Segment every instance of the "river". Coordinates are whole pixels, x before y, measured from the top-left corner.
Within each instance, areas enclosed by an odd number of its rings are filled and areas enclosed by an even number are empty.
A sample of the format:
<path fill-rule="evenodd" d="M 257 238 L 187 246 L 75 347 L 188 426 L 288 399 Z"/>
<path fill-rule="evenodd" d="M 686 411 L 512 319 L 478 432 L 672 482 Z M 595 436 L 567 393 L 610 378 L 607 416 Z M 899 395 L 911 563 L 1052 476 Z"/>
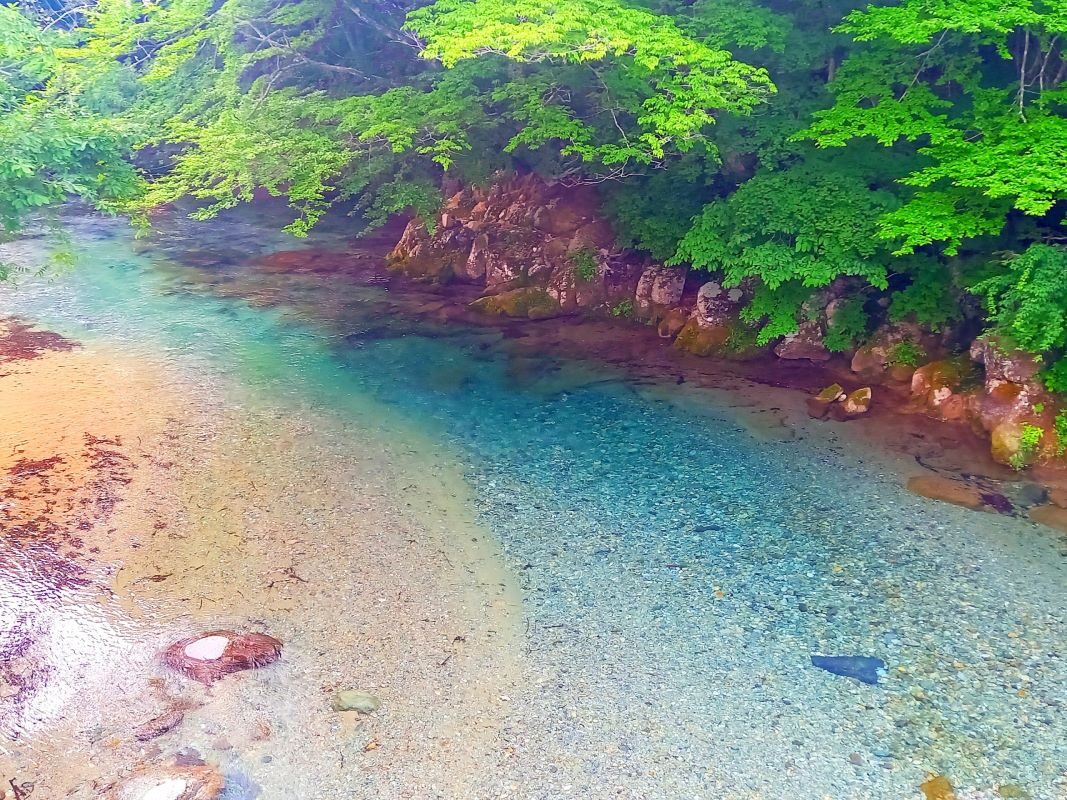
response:
<path fill-rule="evenodd" d="M 98 798 L 115 781 L 179 757 L 207 762 L 226 776 L 228 798 L 658 798 L 891 800 L 921 797 L 919 785 L 935 774 L 949 777 L 961 798 L 1067 798 L 1067 573 L 1062 536 L 1019 519 L 972 512 L 910 495 L 902 488 L 905 465 L 811 420 L 788 418 L 789 436 L 758 435 L 759 398 L 633 379 L 614 368 L 520 348 L 507 330 L 437 320 L 422 299 L 389 290 L 380 242 L 353 243 L 337 221 L 303 244 L 281 234 L 270 215 L 253 211 L 207 224 L 169 218 L 141 239 L 122 221 L 72 215 L 66 220 L 77 268 L 0 289 L 0 316 L 17 316 L 79 345 L 0 371 L 7 481 L 27 480 L 6 519 L 47 490 L 63 501 L 32 513 L 57 517 L 49 560 L 24 537 L 0 537 L 0 651 L 8 662 L 0 705 L 0 774 L 39 797 Z M 217 628 L 264 631 L 284 641 L 282 660 L 204 688 L 166 670 L 158 655 L 173 640 Z M 876 686 L 813 667 L 817 654 L 871 656 L 886 663 Z M 372 690 L 383 703 L 372 715 L 331 710 L 334 691 Z M 138 724 L 173 706 L 184 710 L 182 724 L 145 743 L 130 734 Z M 36 263 L 53 247 L 45 236 L 16 243 L 16 256 Z M 59 455 L 50 481 L 17 468 Z M 113 455 L 101 479 L 100 448 Z"/>

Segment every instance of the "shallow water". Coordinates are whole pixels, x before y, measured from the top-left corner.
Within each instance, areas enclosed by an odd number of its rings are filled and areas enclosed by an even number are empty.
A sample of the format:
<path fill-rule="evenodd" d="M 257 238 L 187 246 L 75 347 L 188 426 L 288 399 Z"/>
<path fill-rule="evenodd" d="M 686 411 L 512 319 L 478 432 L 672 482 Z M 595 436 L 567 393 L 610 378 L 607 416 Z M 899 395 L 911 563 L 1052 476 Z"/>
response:
<path fill-rule="evenodd" d="M 128 758 L 150 763 L 192 745 L 230 774 L 233 796 L 365 797 L 906 798 L 931 774 L 947 774 L 964 796 L 995 797 L 999 784 L 1016 784 L 1035 798 L 1067 798 L 1066 574 L 1061 541 L 1029 523 L 932 503 L 905 493 L 898 465 L 836 435 L 835 427 L 793 420 L 798 437 L 780 442 L 753 435 L 745 414 L 752 397 L 638 384 L 603 367 L 530 354 L 497 330 L 434 323 L 386 288 L 376 256 L 331 275 L 279 270 L 256 257 L 295 247 L 267 223 L 248 217 L 205 226 L 173 220 L 142 242 L 117 222 L 71 220 L 83 264 L 69 275 L 0 292 L 0 314 L 14 312 L 102 351 L 113 348 L 161 368 L 176 399 L 169 423 L 181 477 L 158 486 L 160 511 L 192 534 L 98 557 L 117 601 L 95 604 L 87 590 L 34 605 L 61 651 L 71 628 L 99 634 L 72 638 L 112 660 L 110 669 L 55 668 L 67 682 L 45 681 L 31 713 L 8 706 L 3 726 L 13 768 L 47 788 L 48 744 L 60 729 L 102 773 L 77 788 L 87 798 Z M 281 636 L 288 647 L 284 661 L 196 696 L 196 714 L 152 748 L 103 750 L 93 726 L 123 738 L 118 705 L 142 712 L 159 647 L 192 631 L 255 624 Z M 888 665 L 878 686 L 870 686 L 813 668 L 811 654 L 875 655 Z M 336 719 L 327 694 L 358 682 L 383 694 L 385 712 L 371 720 Z M 17 581 L 6 581 L 5 623 L 27 606 Z M 265 589 L 259 573 L 286 563 L 299 578 Z M 337 229 L 310 243 L 340 251 L 351 246 Z M 121 534 L 147 517 L 132 512 L 112 522 Z M 73 696 L 83 709 L 78 724 L 63 726 Z M 252 599 L 237 594 L 247 573 L 256 573 Z M 269 737 L 244 736 L 262 719 L 274 729 Z M 118 692 L 105 683 L 117 670 L 129 675 Z M 45 247 L 32 240 L 20 246 L 29 255 Z M 210 579 L 195 565 L 208 553 Z M 232 748 L 213 747 L 230 730 Z"/>

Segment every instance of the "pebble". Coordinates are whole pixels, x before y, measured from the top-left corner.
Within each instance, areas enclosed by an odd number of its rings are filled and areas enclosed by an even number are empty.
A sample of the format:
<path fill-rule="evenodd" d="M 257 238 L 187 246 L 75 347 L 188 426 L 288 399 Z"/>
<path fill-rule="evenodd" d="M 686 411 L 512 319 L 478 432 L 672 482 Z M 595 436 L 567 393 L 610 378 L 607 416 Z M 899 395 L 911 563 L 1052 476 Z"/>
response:
<path fill-rule="evenodd" d="M 381 702 L 377 696 L 361 690 L 346 690 L 337 693 L 333 698 L 332 706 L 335 711 L 356 711 L 366 714 L 372 713 L 380 708 Z"/>

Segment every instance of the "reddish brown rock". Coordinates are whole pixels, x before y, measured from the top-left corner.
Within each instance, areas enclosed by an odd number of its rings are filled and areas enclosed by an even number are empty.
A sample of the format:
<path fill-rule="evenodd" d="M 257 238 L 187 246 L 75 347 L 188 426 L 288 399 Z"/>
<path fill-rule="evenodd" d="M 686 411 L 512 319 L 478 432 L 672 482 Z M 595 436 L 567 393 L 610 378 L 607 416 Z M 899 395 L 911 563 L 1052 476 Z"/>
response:
<path fill-rule="evenodd" d="M 686 270 L 678 267 L 653 266 L 646 269 L 640 277 L 635 294 L 635 309 L 640 317 L 656 321 L 669 310 L 678 306 L 681 300 L 686 278 Z"/>
<path fill-rule="evenodd" d="M 890 380 L 900 383 L 906 383 L 910 384 L 917 368 L 907 365 L 893 365 L 888 368 L 887 373 Z"/>
<path fill-rule="evenodd" d="M 516 289 L 480 298 L 471 304 L 471 308 L 488 314 L 536 320 L 560 316 L 563 312 L 558 302 L 545 290 L 531 287 Z"/>
<path fill-rule="evenodd" d="M 906 487 L 909 492 L 924 497 L 945 502 L 975 510 L 981 509 L 985 504 L 978 488 L 962 481 L 935 475 L 923 475 L 913 477 L 907 481 Z"/>
<path fill-rule="evenodd" d="M 213 767 L 206 765 L 196 765 L 180 766 L 175 764 L 167 767 L 151 767 L 137 772 L 121 782 L 110 787 L 105 795 L 108 800 L 215 800 L 221 796 L 225 783 L 223 776 Z"/>
<path fill-rule="evenodd" d="M 971 358 L 984 366 L 987 390 L 1001 382 L 1008 382 L 1025 385 L 1033 383 L 1043 364 L 1039 357 L 1004 345 L 1000 340 L 992 336 L 978 338 L 972 344 L 970 350 Z"/>
<path fill-rule="evenodd" d="M 268 635 L 259 633 L 239 633 L 223 630 L 217 630 L 177 641 L 165 650 L 162 657 L 165 664 L 192 679 L 209 685 L 227 674 L 271 664 L 281 655 L 282 642 Z"/>
<path fill-rule="evenodd" d="M 870 346 L 865 346 L 858 349 L 852 359 L 850 366 L 852 372 L 867 378 L 878 378 L 887 371 L 888 363 L 888 356 L 884 350 Z"/>
<path fill-rule="evenodd" d="M 744 294 L 741 288 L 736 287 L 728 289 L 724 288 L 719 281 L 709 281 L 701 286 L 698 291 L 693 316 L 698 323 L 705 327 L 712 327 L 733 324 L 736 320 L 744 299 Z"/>
<path fill-rule="evenodd" d="M 678 334 L 674 344 L 679 349 L 704 357 L 713 355 L 720 352 L 731 336 L 731 328 L 726 325 L 703 326 L 695 318 L 689 320 Z"/>
<path fill-rule="evenodd" d="M 679 335 L 689 322 L 689 314 L 683 309 L 672 309 L 662 318 L 657 326 L 657 331 L 660 338 L 669 339 L 673 339 Z"/>
<path fill-rule="evenodd" d="M 173 708 L 139 726 L 134 731 L 134 737 L 139 741 L 144 742 L 163 735 L 180 725 L 184 717 L 184 712 L 178 708 Z"/>
<path fill-rule="evenodd" d="M 1015 465 L 1016 459 L 1020 457 L 1022 447 L 1023 427 L 1019 422 L 1007 421 L 996 426 L 991 433 L 991 454 L 996 462 L 1007 465 Z"/>
<path fill-rule="evenodd" d="M 824 362 L 830 359 L 831 355 L 823 343 L 823 331 L 820 323 L 807 321 L 801 324 L 797 331 L 787 335 L 774 351 L 779 358 L 790 360 L 800 360 L 804 359 L 816 362 Z"/>

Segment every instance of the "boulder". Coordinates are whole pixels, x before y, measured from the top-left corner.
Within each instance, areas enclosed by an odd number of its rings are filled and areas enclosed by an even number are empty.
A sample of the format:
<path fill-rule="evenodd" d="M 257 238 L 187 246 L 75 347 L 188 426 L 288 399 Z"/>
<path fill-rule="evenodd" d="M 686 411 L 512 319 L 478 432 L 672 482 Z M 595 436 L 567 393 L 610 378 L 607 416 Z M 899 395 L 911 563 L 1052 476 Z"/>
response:
<path fill-rule="evenodd" d="M 642 274 L 637 285 L 635 297 L 635 309 L 642 318 L 657 320 L 670 309 L 678 306 L 681 300 L 687 273 L 685 269 L 676 267 L 653 266 L 646 269 Z"/>
<path fill-rule="evenodd" d="M 1043 364 L 1039 357 L 1013 348 L 1006 347 L 1000 340 L 993 336 L 986 336 L 975 340 L 970 347 L 971 358 L 984 366 L 986 387 L 989 391 L 999 383 L 1006 382 L 1025 385 L 1033 384 Z"/>
<path fill-rule="evenodd" d="M 719 281 L 709 281 L 701 286 L 698 291 L 693 316 L 700 325 L 707 327 L 714 327 L 729 323 L 736 319 L 744 297 L 742 290 L 736 287 L 728 289 L 724 288 Z"/>
<path fill-rule="evenodd" d="M 850 366 L 851 371 L 866 378 L 876 378 L 886 373 L 888 366 L 888 355 L 884 348 L 879 348 L 869 345 L 859 348 L 853 356 Z"/>
<path fill-rule="evenodd" d="M 869 411 L 873 395 L 871 387 L 864 387 L 849 393 L 842 403 L 843 410 L 848 417 L 853 417 L 865 414 Z"/>
<path fill-rule="evenodd" d="M 800 360 L 804 359 L 816 362 L 824 362 L 830 359 L 831 355 L 823 343 L 823 331 L 821 325 L 816 322 L 806 321 L 799 326 L 798 330 L 785 336 L 781 343 L 776 346 L 774 352 L 780 358 L 790 360 Z"/>
<path fill-rule="evenodd" d="M 807 403 L 807 409 L 810 416 L 816 419 L 823 419 L 827 416 L 832 405 L 846 397 L 843 387 L 835 383 L 823 389 L 819 394 L 814 397 L 808 398 Z"/>
<path fill-rule="evenodd" d="M 226 630 L 216 630 L 175 642 L 164 651 L 162 659 L 165 664 L 192 679 L 205 684 L 210 684 L 231 673 L 268 665 L 281 656 L 282 642 L 268 635 L 259 633 L 238 633 Z"/>
<path fill-rule="evenodd" d="M 457 275 L 464 275 L 475 235 L 470 231 L 461 227 L 451 226 L 445 229 L 439 228 L 432 236 L 420 219 L 409 222 L 400 240 L 388 257 L 389 267 L 414 278 L 435 283 L 446 283 Z"/>
<path fill-rule="evenodd" d="M 1007 465 L 1017 465 L 1022 456 L 1023 425 L 1014 421 L 1005 421 L 994 428 L 991 432 L 991 452 L 993 459 L 999 463 Z"/>
<path fill-rule="evenodd" d="M 964 384 L 965 372 L 959 360 L 942 360 L 926 364 L 915 370 L 912 376 L 911 391 L 913 402 L 917 407 L 933 416 L 943 419 L 961 419 L 967 408 L 966 400 L 960 393 Z"/>
<path fill-rule="evenodd" d="M 215 800 L 221 796 L 225 785 L 224 777 L 214 768 L 205 764 L 183 766 L 176 764 L 165 767 L 152 767 L 141 770 L 110 788 L 105 796 L 109 800 Z"/>

